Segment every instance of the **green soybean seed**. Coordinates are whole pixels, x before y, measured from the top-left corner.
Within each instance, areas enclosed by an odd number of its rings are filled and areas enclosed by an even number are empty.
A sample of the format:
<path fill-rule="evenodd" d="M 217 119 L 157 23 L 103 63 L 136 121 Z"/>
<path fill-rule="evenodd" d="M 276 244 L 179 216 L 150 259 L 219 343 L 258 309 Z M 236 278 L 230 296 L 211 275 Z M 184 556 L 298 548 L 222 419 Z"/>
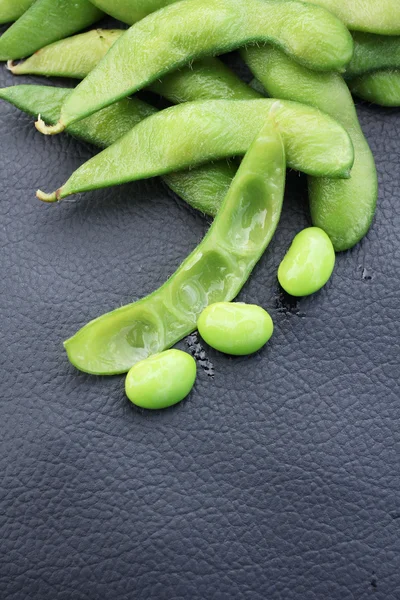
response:
<path fill-rule="evenodd" d="M 200 315 L 197 324 L 200 335 L 210 346 L 221 352 L 233 355 L 247 355 L 256 352 L 267 343 L 273 333 L 273 322 L 269 314 L 259 306 L 239 303 L 221 302 L 208 306 Z"/>
<path fill-rule="evenodd" d="M 372 103 L 387 107 L 400 107 L 400 69 L 390 70 L 378 71 L 358 77 L 348 82 L 351 92 L 362 99 Z"/>
<path fill-rule="evenodd" d="M 351 58 L 353 50 L 353 40 L 344 25 L 330 13 L 321 8 L 295 0 L 221 0 L 217 3 L 213 0 L 181 0 L 154 13 L 131 27 L 113 46 L 97 67 L 77 86 L 64 103 L 58 126 L 47 127 L 39 119 L 36 126 L 42 133 L 53 134 L 61 132 L 66 126 L 87 116 L 114 102 L 147 86 L 164 75 L 202 56 L 223 53 L 251 42 L 266 42 L 278 45 L 301 62 L 317 70 L 339 70 L 344 68 Z"/>
<path fill-rule="evenodd" d="M 283 143 L 272 112 L 271 116 L 266 115 L 263 127 L 251 145 L 242 162 L 218 213 L 204 239 L 163 286 L 146 298 L 102 316 L 88 324 L 64 344 L 70 361 L 79 369 L 91 373 L 108 375 L 126 372 L 132 365 L 148 356 L 165 350 L 196 329 L 198 317 L 207 305 L 217 302 L 232 300 L 239 292 L 271 240 L 279 221 L 283 199 L 285 176 L 285 155 Z"/>
<path fill-rule="evenodd" d="M 33 4 L 34 0 L 0 0 L 0 24 L 5 24 L 16 20 L 23 15 L 24 12 Z"/>
<path fill-rule="evenodd" d="M 126 395 L 132 403 L 139 407 L 153 410 L 164 409 L 180 402 L 189 394 L 194 385 L 196 377 L 196 361 L 188 354 L 178 350 L 172 349 L 150 357 L 134 365 L 128 372 L 125 383 Z"/>
<path fill-rule="evenodd" d="M 315 227 L 310 227 L 302 231 L 296 235 L 287 253 L 281 263 L 278 270 L 278 280 L 283 289 L 292 296 L 307 296 L 314 293 L 323 287 L 327 282 L 331 276 L 335 265 L 335 252 L 332 244 L 328 236 L 322 229 Z"/>
<path fill-rule="evenodd" d="M 41 48 L 57 40 L 64 38 L 85 28 L 100 19 L 104 15 L 87 0 L 36 0 L 32 5 L 0 38 L 0 60 L 19 59 L 30 55 Z"/>
<path fill-rule="evenodd" d="M 208 162 L 215 159 L 244 155 L 270 113 L 271 109 L 284 142 L 289 166 L 315 176 L 347 177 L 353 163 L 354 153 L 350 139 L 344 128 L 329 116 L 314 108 L 297 103 L 270 99 L 250 100 L 216 100 L 183 104 L 169 108 L 147 118 L 114 144 L 81 166 L 60 189 L 50 195 L 37 191 L 37 197 L 43 201 L 54 202 L 75 193 L 106 187 L 130 181 L 161 175 Z"/>

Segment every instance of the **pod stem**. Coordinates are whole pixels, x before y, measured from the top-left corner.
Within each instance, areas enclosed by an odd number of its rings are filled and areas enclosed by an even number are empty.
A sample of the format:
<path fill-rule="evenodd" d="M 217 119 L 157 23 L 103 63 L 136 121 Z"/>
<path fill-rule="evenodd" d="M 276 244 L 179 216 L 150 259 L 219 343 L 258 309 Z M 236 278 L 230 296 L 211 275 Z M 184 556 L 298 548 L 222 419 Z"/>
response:
<path fill-rule="evenodd" d="M 17 71 L 16 68 L 18 63 L 15 63 L 15 61 L 11 59 L 12 60 L 8 60 L 6 64 L 6 68 L 15 75 L 19 73 Z"/>
<path fill-rule="evenodd" d="M 65 128 L 65 126 L 61 120 L 57 123 L 54 125 L 46 125 L 44 121 L 42 120 L 40 115 L 38 115 L 38 118 L 36 122 L 35 121 L 35 126 L 38 131 L 45 135 L 54 135 L 62 132 Z"/>
<path fill-rule="evenodd" d="M 40 200 L 47 203 L 52 203 L 56 202 L 60 199 L 59 196 L 59 189 L 55 192 L 48 194 L 40 190 L 39 189 L 36 193 L 36 197 Z"/>

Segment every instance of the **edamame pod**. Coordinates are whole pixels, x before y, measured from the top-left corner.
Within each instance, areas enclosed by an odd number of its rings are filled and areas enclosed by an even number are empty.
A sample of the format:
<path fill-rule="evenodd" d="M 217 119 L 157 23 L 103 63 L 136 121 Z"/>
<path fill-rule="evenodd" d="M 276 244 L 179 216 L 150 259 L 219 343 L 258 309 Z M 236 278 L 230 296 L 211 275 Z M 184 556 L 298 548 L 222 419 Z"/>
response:
<path fill-rule="evenodd" d="M 384 71 L 378 71 L 361 76 L 351 80 L 348 84 L 352 93 L 357 96 L 367 101 L 386 107 L 400 107 L 400 70 L 386 70 Z"/>
<path fill-rule="evenodd" d="M 87 27 L 101 18 L 104 14 L 87 0 L 36 0 L 32 5 L 0 38 L 0 60 L 19 59 L 30 55 L 41 48 L 55 41 L 68 36 Z"/>
<path fill-rule="evenodd" d="M 372 71 L 395 68 L 400 68 L 400 36 L 388 36 L 369 34 L 367 33 L 353 32 L 354 43 L 354 54 L 352 59 L 346 69 L 345 76 L 347 80 L 367 73 Z"/>
<path fill-rule="evenodd" d="M 291 102 L 269 99 L 236 101 L 222 100 L 188 103 L 174 106 L 152 116 L 140 123 L 116 143 L 88 161 L 77 170 L 62 187 L 52 194 L 37 191 L 37 197 L 43 201 L 54 202 L 72 194 L 164 174 L 208 162 L 215 159 L 245 154 L 256 134 L 272 110 L 285 144 L 288 166 L 315 176 L 347 177 L 354 158 L 352 143 L 342 126 L 325 114 L 311 107 Z"/>
<path fill-rule="evenodd" d="M 91 0 L 94 5 L 113 17 L 131 25 L 132 24 L 142 19 L 148 15 L 164 7 L 177 1 L 178 0 L 96 0 Z"/>
<path fill-rule="evenodd" d="M 218 211 L 231 183 L 236 171 L 236 166 L 225 161 L 219 161 L 214 163 L 185 171 L 165 175 L 163 179 L 167 185 L 190 205 L 204 213 L 215 216 Z M 67 131 L 77 138 L 104 148 L 116 141 L 123 135 L 132 129 L 136 124 L 150 115 L 156 113 L 156 109 L 136 98 L 130 100 L 124 99 L 69 127 Z M 0 97 L 27 113 L 31 115 L 43 114 L 48 122 L 57 122 L 62 104 L 66 96 L 70 93 L 70 89 L 55 88 L 48 86 L 21 85 L 0 89 Z"/>
<path fill-rule="evenodd" d="M 343 125 L 351 137 L 354 146 L 355 158 L 350 179 L 309 178 L 310 205 L 313 224 L 325 230 L 331 239 L 337 252 L 353 247 L 367 233 L 375 213 L 377 197 L 377 175 L 373 156 L 359 124 L 353 101 L 346 84 L 339 74 L 318 74 L 296 63 L 276 49 L 266 47 L 262 49 L 250 48 L 243 52 L 243 57 L 257 78 L 263 85 L 270 96 L 298 101 L 316 107 L 330 115 Z"/>
<path fill-rule="evenodd" d="M 39 119 L 36 125 L 41 132 L 47 134 L 59 133 L 68 125 L 83 118 L 120 99 L 145 87 L 168 72 L 174 70 L 196 58 L 225 52 L 252 42 L 266 42 L 278 45 L 286 52 L 296 57 L 298 61 L 318 70 L 342 70 L 351 58 L 353 50 L 352 38 L 342 23 L 335 17 L 323 9 L 295 0 L 221 0 L 217 3 L 213 0 L 181 0 L 154 13 L 131 27 L 114 45 L 100 63 L 75 89 L 64 103 L 59 122 L 56 126 L 47 127 Z"/>
<path fill-rule="evenodd" d="M 0 24 L 5 24 L 10 22 L 15 21 L 33 4 L 34 0 L 0 0 Z"/>
<path fill-rule="evenodd" d="M 109 49 L 124 32 L 123 30 L 110 30 L 98 29 L 86 33 L 77 35 L 54 43 L 40 50 L 26 60 L 16 64 L 12 61 L 8 61 L 8 68 L 16 75 L 30 74 L 67 77 L 82 79 L 90 73 L 105 55 Z M 212 57 L 198 60 L 192 65 L 173 72 L 150 85 L 148 89 L 159 94 L 175 103 L 205 99 L 248 99 L 257 98 L 261 96 L 246 84 L 218 59 Z"/>
<path fill-rule="evenodd" d="M 94 374 L 109 375 L 126 372 L 137 362 L 172 346 L 195 329 L 198 317 L 206 306 L 215 302 L 230 300 L 237 295 L 269 243 L 279 221 L 283 199 L 285 176 L 285 155 L 283 142 L 272 118 L 268 118 L 261 131 L 253 142 L 244 158 L 218 214 L 202 242 L 167 282 L 150 296 L 102 316 L 88 324 L 64 344 L 70 361 L 80 370 Z"/>
<path fill-rule="evenodd" d="M 309 2 L 323 7 L 331 12 L 344 22 L 349 29 L 359 31 L 363 31 L 387 35 L 396 35 L 400 34 L 400 3 L 396 0 L 306 0 Z"/>

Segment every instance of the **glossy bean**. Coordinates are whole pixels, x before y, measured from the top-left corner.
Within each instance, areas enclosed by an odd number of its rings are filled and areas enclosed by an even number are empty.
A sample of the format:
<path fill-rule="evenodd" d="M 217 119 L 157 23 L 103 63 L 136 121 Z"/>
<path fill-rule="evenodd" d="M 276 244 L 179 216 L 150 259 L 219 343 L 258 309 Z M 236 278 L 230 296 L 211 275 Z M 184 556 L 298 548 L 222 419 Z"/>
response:
<path fill-rule="evenodd" d="M 387 107 L 400 107 L 400 69 L 398 70 L 392 70 L 378 71 L 354 78 L 348 84 L 352 93 L 366 101 Z"/>
<path fill-rule="evenodd" d="M 165 175 L 163 179 L 167 185 L 193 207 L 211 216 L 215 216 L 228 190 L 236 171 L 235 166 L 225 161 L 218 161 L 211 164 L 176 173 Z M 157 111 L 151 106 L 135 98 L 122 100 L 69 127 L 68 132 L 77 138 L 86 141 L 102 148 L 109 146 L 129 131 L 139 122 Z M 49 123 L 56 123 L 59 116 L 62 103 L 71 90 L 46 86 L 21 85 L 0 89 L 0 97 L 27 113 L 34 116 L 41 113 Z"/>
<path fill-rule="evenodd" d="M 363 31 L 387 35 L 396 35 L 400 34 L 400 3 L 396 0 L 306 0 L 309 2 L 320 6 L 330 11 L 343 21 L 350 30 Z"/>
<path fill-rule="evenodd" d="M 0 24 L 5 24 L 16 20 L 23 15 L 24 12 L 33 4 L 34 0 L 0 0 Z"/>
<path fill-rule="evenodd" d="M 335 121 L 323 113 L 311 107 L 292 102 L 263 99 L 242 101 L 219 100 L 181 104 L 165 110 L 150 117 L 135 127 L 120 140 L 81 166 L 61 188 L 49 195 L 39 190 L 36 195 L 43 201 L 54 202 L 72 194 L 164 174 L 211 161 L 219 158 L 243 155 L 248 149 L 257 132 L 272 110 L 284 140 L 288 163 L 293 168 L 316 176 L 347 177 L 354 160 L 352 143 L 344 129 Z"/>
<path fill-rule="evenodd" d="M 310 227 L 302 231 L 296 235 L 288 251 L 280 265 L 278 271 L 278 279 L 283 289 L 291 295 L 297 297 L 310 295 L 321 289 L 331 277 L 335 263 L 335 254 L 334 249 L 330 240 L 326 233 L 321 229 L 314 227 Z"/>
<path fill-rule="evenodd" d="M 125 383 L 126 395 L 132 403 L 139 407 L 152 410 L 165 409 L 180 402 L 187 397 L 194 385 L 196 377 L 196 362 L 188 353 L 173 349 L 155 355 L 137 363 L 128 372 Z"/>
<path fill-rule="evenodd" d="M 201 314 L 198 320 L 197 325 L 200 334 L 207 344 L 219 351 L 228 354 L 240 356 L 251 354 L 257 352 L 266 344 L 273 334 L 273 323 L 269 314 L 259 306 L 240 303 L 220 302 L 208 306 Z"/>
<path fill-rule="evenodd" d="M 278 0 L 221 0 L 217 3 L 212 0 L 181 0 L 154 13 L 131 27 L 113 46 L 101 62 L 77 87 L 65 101 L 57 126 L 46 127 L 40 119 L 36 125 L 42 133 L 51 134 L 58 133 L 71 123 L 77 121 L 126 96 L 145 87 L 163 75 L 180 67 L 199 57 L 225 52 L 252 42 L 260 41 L 279 45 L 286 52 L 296 57 L 298 61 L 320 70 L 341 70 L 349 61 L 353 51 L 352 37 L 342 23 L 330 13 L 321 8 L 293 0 L 282 2 Z"/>
<path fill-rule="evenodd" d="M 367 33 L 353 32 L 354 46 L 354 54 L 352 60 L 346 68 L 345 78 L 350 79 L 377 70 L 396 68 L 400 68 L 400 36 L 389 36 L 369 34 Z"/>
<path fill-rule="evenodd" d="M 81 30 L 100 19 L 104 15 L 87 0 L 36 0 L 32 5 L 0 38 L 0 60 L 19 59 L 30 55 L 44 46 Z"/>
<path fill-rule="evenodd" d="M 169 348 L 196 328 L 197 319 L 206 306 L 215 302 L 231 300 L 237 295 L 270 241 L 279 221 L 283 199 L 285 176 L 285 155 L 283 143 L 273 119 L 266 119 L 262 130 L 253 142 L 244 158 L 218 213 L 204 239 L 169 280 L 153 294 L 139 301 L 111 312 L 91 322 L 64 344 L 70 361 L 78 368 L 89 373 L 108 375 L 125 372 L 134 364 L 150 355 Z"/>
<path fill-rule="evenodd" d="M 353 101 L 346 84 L 339 74 L 318 74 L 296 63 L 277 49 L 267 48 L 250 48 L 243 53 L 244 58 L 256 77 L 260 80 L 270 96 L 293 100 L 314 106 L 330 115 L 343 125 L 351 137 L 355 153 L 355 159 L 350 179 L 309 178 L 309 185 L 311 216 L 313 224 L 324 229 L 331 239 L 337 251 L 342 251 L 352 247 L 364 237 L 370 226 L 376 209 L 377 193 L 377 175 L 373 156 L 359 124 Z"/>

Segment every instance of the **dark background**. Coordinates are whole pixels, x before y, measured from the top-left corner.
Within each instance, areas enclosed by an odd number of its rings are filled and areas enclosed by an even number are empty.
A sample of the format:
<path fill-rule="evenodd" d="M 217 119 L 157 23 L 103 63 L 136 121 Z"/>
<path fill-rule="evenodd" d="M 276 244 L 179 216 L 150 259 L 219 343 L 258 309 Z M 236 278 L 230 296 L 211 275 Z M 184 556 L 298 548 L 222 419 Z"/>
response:
<path fill-rule="evenodd" d="M 4 103 L 0 104 L 0 250 L 1 393 L 0 436 L 0 599 L 5 600 L 198 600 L 330 600 L 400 599 L 400 386 L 399 382 L 400 234 L 400 112 L 359 104 L 359 117 L 377 159 L 380 187 L 378 214 L 368 237 L 351 251 L 338 256 L 335 273 L 323 292 L 295 303 L 280 294 L 276 279 L 277 267 L 295 233 L 309 224 L 305 177 L 289 173 L 283 218 L 275 238 L 240 296 L 240 300 L 260 304 L 270 312 L 277 328 L 270 344 L 256 356 L 233 359 L 198 345 L 193 337 L 178 346 L 200 357 L 196 388 L 186 401 L 164 412 L 148 413 L 133 408 L 123 394 L 124 377 L 100 378 L 79 373 L 68 362 L 61 343 L 92 318 L 149 293 L 165 281 L 203 236 L 210 223 L 174 196 L 158 179 L 87 194 L 53 207 L 40 204 L 33 195 L 36 189 L 54 190 L 95 151 L 66 135 L 48 139 L 36 132 L 31 119 Z M 0 85 L 36 81 L 32 78 L 15 79 L 2 67 Z"/>

